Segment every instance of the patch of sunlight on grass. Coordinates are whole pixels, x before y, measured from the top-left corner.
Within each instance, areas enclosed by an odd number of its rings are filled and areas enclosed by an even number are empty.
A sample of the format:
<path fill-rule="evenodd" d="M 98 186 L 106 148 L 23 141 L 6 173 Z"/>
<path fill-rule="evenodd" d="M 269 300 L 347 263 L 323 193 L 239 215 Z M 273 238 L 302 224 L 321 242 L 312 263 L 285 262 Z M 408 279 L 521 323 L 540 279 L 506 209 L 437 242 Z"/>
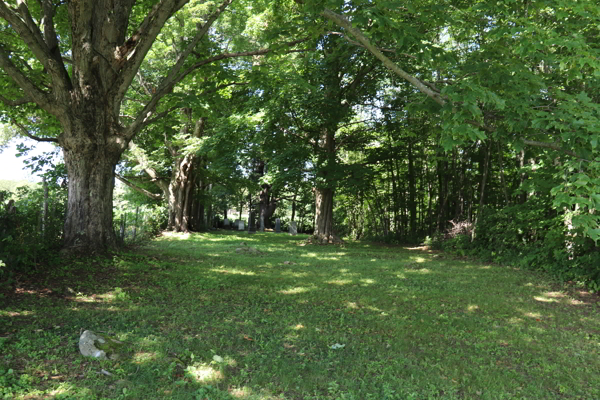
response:
<path fill-rule="evenodd" d="M 309 276 L 310 274 L 306 272 L 295 272 L 291 270 L 281 271 L 281 275 L 294 277 L 297 278 L 304 278 Z"/>
<path fill-rule="evenodd" d="M 220 371 L 216 370 L 209 365 L 205 364 L 197 364 L 186 367 L 188 375 L 200 383 L 205 383 L 216 382 L 222 380 L 223 376 Z"/>
<path fill-rule="evenodd" d="M 309 257 L 314 258 L 318 257 L 318 254 L 313 252 L 311 252 L 309 253 L 302 254 L 299 256 L 304 257 Z"/>
<path fill-rule="evenodd" d="M 467 311 L 470 312 L 474 312 L 479 309 L 479 306 L 478 305 L 470 304 L 469 306 L 468 304 Z"/>
<path fill-rule="evenodd" d="M 346 268 L 342 268 L 338 270 L 339 272 L 343 273 L 347 273 L 350 271 Z"/>
<path fill-rule="evenodd" d="M 532 312 L 522 311 L 524 316 L 532 318 L 540 319 L 542 316 L 541 314 L 536 312 Z"/>
<path fill-rule="evenodd" d="M 289 288 L 291 289 L 286 289 L 278 291 L 278 293 L 285 294 L 289 294 L 287 295 L 294 294 L 299 294 L 308 292 L 314 289 L 312 288 L 298 286 L 300 287 Z"/>
<path fill-rule="evenodd" d="M 490 266 L 482 266 L 477 269 L 488 270 L 493 268 Z"/>
<path fill-rule="evenodd" d="M 372 311 L 373 311 L 387 315 L 388 314 L 383 311 L 383 310 L 373 306 L 367 306 L 366 308 Z"/>
<path fill-rule="evenodd" d="M 353 283 L 353 280 L 349 279 L 332 279 L 334 280 L 325 281 L 325 283 L 338 285 L 341 286 Z"/>
<path fill-rule="evenodd" d="M 419 246 L 417 247 L 406 247 L 407 250 L 427 250 L 427 246 Z"/>
<path fill-rule="evenodd" d="M 429 274 L 432 272 L 428 269 L 426 268 L 422 268 L 417 270 L 412 270 L 404 271 L 407 273 L 424 274 Z"/>
<path fill-rule="evenodd" d="M 75 393 L 75 389 L 76 387 L 72 384 L 65 382 L 63 382 L 55 389 L 50 392 L 48 392 L 49 395 L 53 397 L 59 397 L 68 396 L 69 394 L 73 394 Z M 80 389 L 77 393 L 77 395 L 86 394 L 87 394 L 91 391 L 88 389 Z"/>
<path fill-rule="evenodd" d="M 403 273 L 397 273 L 396 276 L 397 278 L 402 279 L 406 279 L 406 275 Z"/>
<path fill-rule="evenodd" d="M 574 299 L 569 299 L 565 302 L 568 304 L 573 305 L 585 305 L 586 303 L 582 301 Z"/>
<path fill-rule="evenodd" d="M 298 331 L 298 330 L 305 329 L 305 326 L 302 324 L 298 324 L 294 326 L 291 329 Z"/>
<path fill-rule="evenodd" d="M 256 275 L 254 272 L 250 271 L 246 271 L 234 268 L 230 268 L 226 269 L 223 267 L 219 267 L 221 268 L 214 268 L 210 270 L 210 271 L 222 273 L 227 274 L 232 274 L 243 275 L 252 276 Z"/>
<path fill-rule="evenodd" d="M 155 352 L 138 352 L 134 354 L 132 358 L 134 363 L 138 364 L 147 362 L 155 360 L 157 357 L 157 353 Z"/>
<path fill-rule="evenodd" d="M 250 397 L 253 393 L 251 389 L 246 387 L 241 387 L 243 388 L 234 388 L 229 391 L 232 397 L 236 398 L 245 399 Z"/>
<path fill-rule="evenodd" d="M 190 233 L 180 233 L 164 231 L 161 236 L 178 240 L 188 240 L 190 237 Z"/>
<path fill-rule="evenodd" d="M 508 321 L 508 323 L 513 324 L 520 324 L 524 322 L 525 321 L 521 318 L 517 317 L 511 317 Z"/>
<path fill-rule="evenodd" d="M 542 294 L 546 297 L 555 298 L 564 298 L 565 296 L 565 294 L 564 293 L 553 291 L 555 292 L 549 291 Z"/>
<path fill-rule="evenodd" d="M 428 261 L 425 258 L 421 257 L 412 257 L 413 260 L 418 263 L 422 263 Z"/>
<path fill-rule="evenodd" d="M 534 299 L 541 302 L 545 302 L 550 303 L 555 302 L 559 302 L 558 300 L 554 298 L 550 298 L 543 296 L 533 296 Z"/>
<path fill-rule="evenodd" d="M 376 283 L 376 281 L 372 279 L 368 278 L 364 278 L 366 279 L 360 279 L 360 282 L 364 284 L 368 284 L 367 285 Z"/>
<path fill-rule="evenodd" d="M 82 296 L 78 295 L 75 299 L 76 302 L 88 303 L 92 303 L 96 302 L 96 299 L 90 296 Z M 111 301 L 114 299 L 114 295 L 110 295 L 112 296 L 107 300 Z"/>
<path fill-rule="evenodd" d="M 10 317 L 21 316 L 27 316 L 36 314 L 34 312 L 25 310 L 25 311 L 16 312 L 10 311 L 0 310 L 0 316 L 6 316 Z"/>
<path fill-rule="evenodd" d="M 359 308 L 356 302 L 348 302 L 347 301 L 346 306 L 349 308 L 353 309 L 357 309 Z"/>

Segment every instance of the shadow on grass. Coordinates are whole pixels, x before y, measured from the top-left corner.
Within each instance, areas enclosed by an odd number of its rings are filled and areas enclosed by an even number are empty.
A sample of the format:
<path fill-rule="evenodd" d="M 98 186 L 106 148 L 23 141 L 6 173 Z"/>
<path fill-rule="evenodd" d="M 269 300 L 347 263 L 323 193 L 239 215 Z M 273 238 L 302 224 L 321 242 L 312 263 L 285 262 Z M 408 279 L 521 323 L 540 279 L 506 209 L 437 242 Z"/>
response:
<path fill-rule="evenodd" d="M 539 274 L 457 260 L 447 260 L 437 253 L 352 243 L 342 247 L 303 245 L 304 237 L 270 233 L 219 232 L 207 234 L 165 235 L 142 249 L 88 266 L 74 266 L 61 278 L 36 286 L 35 282 L 12 293 L 0 315 L 7 328 L 0 330 L 3 367 L 34 378 L 22 393 L 60 394 L 77 398 L 191 398 L 244 399 L 429 398 L 598 398 L 599 378 L 600 321 L 596 303 L 558 291 Z M 119 362 L 83 359 L 76 350 L 81 329 L 104 330 L 128 342 L 128 356 Z"/>

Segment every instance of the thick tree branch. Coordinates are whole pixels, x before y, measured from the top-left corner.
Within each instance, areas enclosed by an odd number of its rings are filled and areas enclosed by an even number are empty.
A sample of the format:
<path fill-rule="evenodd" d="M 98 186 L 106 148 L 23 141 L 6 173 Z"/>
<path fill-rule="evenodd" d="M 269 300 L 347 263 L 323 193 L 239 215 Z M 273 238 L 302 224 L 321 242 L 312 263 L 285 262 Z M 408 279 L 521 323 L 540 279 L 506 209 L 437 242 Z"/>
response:
<path fill-rule="evenodd" d="M 379 50 L 376 46 L 372 45 L 368 39 L 358 29 L 353 27 L 350 21 L 349 21 L 343 16 L 335 13 L 329 9 L 325 9 L 321 14 L 347 30 L 349 32 L 368 50 L 377 58 L 389 69 L 399 76 L 403 78 L 429 97 L 439 104 L 443 106 L 446 104 L 446 99 L 443 98 L 440 93 L 435 91 L 415 77 L 411 75 L 399 67 Z"/>
<path fill-rule="evenodd" d="M 173 111 L 177 109 L 182 108 L 178 105 L 176 106 L 170 107 L 170 108 L 164 111 L 157 114 L 152 118 L 147 119 L 144 123 L 143 126 L 144 127 L 148 125 L 152 124 L 163 118 L 167 116 Z"/>
<path fill-rule="evenodd" d="M 133 141 L 129 141 L 129 149 L 136 162 L 137 162 L 151 179 L 164 193 L 168 193 L 168 183 L 164 182 L 161 178 L 156 170 L 151 166 L 149 161 L 146 155 L 143 150 L 138 147 Z"/>
<path fill-rule="evenodd" d="M 211 57 L 196 63 L 192 66 L 172 79 L 166 78 L 150 101 L 139 114 L 134 123 L 132 123 L 128 129 L 128 133 L 131 137 L 143 127 L 148 125 L 153 111 L 161 97 L 173 89 L 171 88 L 192 72 L 201 67 L 210 63 L 229 58 L 266 54 L 273 51 L 270 49 L 260 49 L 260 50 L 232 53 L 226 53 Z M 308 40 L 308 38 L 285 43 L 286 46 L 291 46 Z M 166 83 L 167 79 L 170 83 Z"/>
<path fill-rule="evenodd" d="M 231 53 L 225 53 L 199 61 L 183 72 L 177 77 L 177 81 L 179 82 L 192 72 L 197 69 L 203 66 L 211 63 L 217 61 L 230 58 L 259 55 L 265 55 L 274 50 L 266 48 L 267 49 L 260 49 L 252 51 L 241 52 Z M 297 44 L 305 42 L 310 39 L 301 39 L 284 43 L 285 46 L 291 47 Z M 287 52 L 294 52 L 294 50 L 290 50 Z"/>
<path fill-rule="evenodd" d="M 371 44 L 369 40 L 344 17 L 326 8 L 321 14 L 347 30 L 366 48 L 376 57 L 382 61 L 386 67 L 393 71 L 394 73 L 403 78 L 429 97 L 442 106 L 446 105 L 446 99 L 440 93 L 439 89 L 432 84 L 423 82 L 404 71 L 388 58 L 376 47 Z M 522 139 L 524 145 L 546 148 L 562 152 L 573 157 L 586 161 L 588 161 L 579 156 L 574 152 L 563 148 L 558 144 Z M 473 120 L 469 120 L 464 122 L 466 122 L 483 130 L 489 133 L 494 132 L 494 128 Z"/>
<path fill-rule="evenodd" d="M 60 108 L 52 101 L 51 96 L 41 90 L 13 64 L 6 52 L 0 47 L 0 66 L 26 94 L 30 99 L 43 109 L 52 114 L 56 114 Z"/>
<path fill-rule="evenodd" d="M 568 155 L 579 159 L 583 161 L 590 162 L 592 161 L 583 158 L 579 156 L 574 152 L 563 148 L 558 144 L 554 143 L 535 141 L 522 138 L 522 140 L 525 145 L 537 147 L 546 148 L 562 152 Z"/>
<path fill-rule="evenodd" d="M 5 1 L 0 1 L 0 17 L 6 20 L 15 31 L 30 49 L 38 60 L 41 62 L 44 67 L 48 68 L 47 61 L 50 57 L 50 52 L 43 39 L 41 33 L 33 21 L 25 3 L 23 0 L 17 0 L 17 9 L 9 7 Z"/>
<path fill-rule="evenodd" d="M 154 200 L 160 200 L 162 199 L 162 195 L 153 193 L 147 190 L 136 185 L 122 176 L 116 173 L 115 172 L 115 177 L 129 187 L 134 190 Z"/>
<path fill-rule="evenodd" d="M 116 98 L 115 107 L 119 105 L 131 83 L 135 77 L 142 63 L 156 38 L 169 18 L 190 0 L 163 0 L 154 6 L 150 13 L 149 13 L 133 35 L 121 46 L 116 48 L 114 56 L 113 69 L 120 72 L 121 78 L 111 90 Z"/>
<path fill-rule="evenodd" d="M 0 16 L 7 21 L 28 47 L 50 75 L 52 79 L 55 91 L 67 92 L 63 89 L 70 88 L 70 81 L 61 59 L 59 53 L 53 52 L 45 41 L 39 29 L 32 18 L 24 0 L 17 0 L 17 9 L 10 8 L 4 1 L 0 1 Z M 53 28 L 47 35 L 55 34 Z M 56 37 L 50 43 L 58 43 Z M 49 23 L 53 23 L 51 17 Z M 58 58 L 54 55 L 58 53 Z M 32 99 L 37 102 L 37 99 Z M 38 103 L 42 108 L 42 105 Z"/>
<path fill-rule="evenodd" d="M 55 11 L 53 3 L 51 0 L 40 0 L 43 12 L 41 23 L 43 27 L 44 41 L 49 50 L 51 56 L 56 62 L 56 66 L 60 68 L 56 71 L 62 75 L 61 80 L 66 86 L 64 87 L 70 90 L 71 86 L 70 78 L 66 69 L 64 66 L 64 61 L 61 54 L 57 34 L 54 27 L 54 23 L 53 19 Z"/>
<path fill-rule="evenodd" d="M 18 127 L 20 131 L 23 135 L 28 137 L 39 142 L 51 142 L 58 143 L 58 139 L 56 138 L 43 138 L 36 136 L 32 135 L 23 125 L 19 123 L 14 119 L 11 118 L 11 122 L 16 126 Z"/>
<path fill-rule="evenodd" d="M 152 98 L 139 114 L 135 121 L 128 128 L 125 134 L 127 140 L 131 139 L 145 124 L 161 98 L 172 90 L 175 84 L 181 81 L 180 72 L 187 57 L 194 49 L 223 11 L 231 4 L 233 0 L 224 0 L 221 4 L 208 18 L 204 26 L 199 26 L 196 34 L 187 47 L 186 50 L 179 55 L 178 59 L 167 75 L 162 81 Z M 133 75 L 130 70 L 124 72 L 125 78 L 117 93 L 117 98 L 122 99 L 133 78 Z M 139 69 L 140 62 L 132 65 L 137 65 L 134 71 Z M 149 49 L 149 45 L 144 54 L 144 58 Z M 138 57 L 137 50 L 133 57 Z M 127 74 L 131 75 L 129 78 Z"/>
<path fill-rule="evenodd" d="M 8 99 L 1 95 L 0 94 L 0 99 L 4 104 L 8 106 L 13 107 L 29 103 L 32 103 L 33 101 L 27 97 L 24 97 L 20 99 L 12 100 Z"/>
<path fill-rule="evenodd" d="M 179 105 L 170 107 L 170 108 L 155 115 L 151 118 L 149 118 L 143 123 L 143 127 L 150 125 L 167 116 L 173 111 L 182 107 Z M 204 94 L 217 92 L 219 90 L 230 86 L 239 85 L 245 85 L 250 82 L 232 82 L 230 83 L 220 85 L 213 89 L 206 91 L 200 92 L 199 96 Z"/>

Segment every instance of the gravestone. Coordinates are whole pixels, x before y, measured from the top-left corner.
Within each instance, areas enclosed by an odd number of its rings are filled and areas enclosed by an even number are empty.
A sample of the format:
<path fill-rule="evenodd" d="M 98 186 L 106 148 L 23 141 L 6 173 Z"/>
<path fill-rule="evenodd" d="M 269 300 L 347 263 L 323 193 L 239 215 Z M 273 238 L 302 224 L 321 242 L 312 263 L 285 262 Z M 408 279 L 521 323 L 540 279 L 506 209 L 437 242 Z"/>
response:
<path fill-rule="evenodd" d="M 244 221 L 240 220 L 238 220 L 238 230 L 241 231 L 245 230 L 245 226 Z"/>
<path fill-rule="evenodd" d="M 225 218 L 223 222 L 223 227 L 225 228 L 229 228 L 230 226 L 230 222 L 228 218 Z"/>
<path fill-rule="evenodd" d="M 260 228 L 259 228 L 261 232 L 264 232 L 265 231 L 264 216 L 261 216 L 260 219 Z"/>
<path fill-rule="evenodd" d="M 280 218 L 276 218 L 275 232 L 277 233 L 281 233 L 281 229 Z"/>
<path fill-rule="evenodd" d="M 294 235 L 298 234 L 297 233 L 297 225 L 296 221 L 291 221 L 289 224 L 289 234 Z"/>
<path fill-rule="evenodd" d="M 251 234 L 256 233 L 256 228 L 254 218 L 254 212 L 250 212 L 249 219 L 248 229 L 248 233 Z"/>

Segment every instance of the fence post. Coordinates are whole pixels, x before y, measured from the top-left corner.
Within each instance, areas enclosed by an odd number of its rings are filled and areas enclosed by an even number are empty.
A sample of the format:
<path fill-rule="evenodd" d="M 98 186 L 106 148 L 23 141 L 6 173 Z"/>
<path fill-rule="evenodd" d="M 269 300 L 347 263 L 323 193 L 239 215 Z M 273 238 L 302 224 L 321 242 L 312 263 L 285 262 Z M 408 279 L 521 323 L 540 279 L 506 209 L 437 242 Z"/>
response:
<path fill-rule="evenodd" d="M 133 231 L 133 239 L 135 242 L 137 227 L 139 211 L 139 206 L 137 206 L 136 209 L 134 224 Z"/>
<path fill-rule="evenodd" d="M 122 207 L 121 223 L 120 228 L 121 244 L 124 245 L 125 241 L 125 228 L 126 216 L 124 211 Z"/>

